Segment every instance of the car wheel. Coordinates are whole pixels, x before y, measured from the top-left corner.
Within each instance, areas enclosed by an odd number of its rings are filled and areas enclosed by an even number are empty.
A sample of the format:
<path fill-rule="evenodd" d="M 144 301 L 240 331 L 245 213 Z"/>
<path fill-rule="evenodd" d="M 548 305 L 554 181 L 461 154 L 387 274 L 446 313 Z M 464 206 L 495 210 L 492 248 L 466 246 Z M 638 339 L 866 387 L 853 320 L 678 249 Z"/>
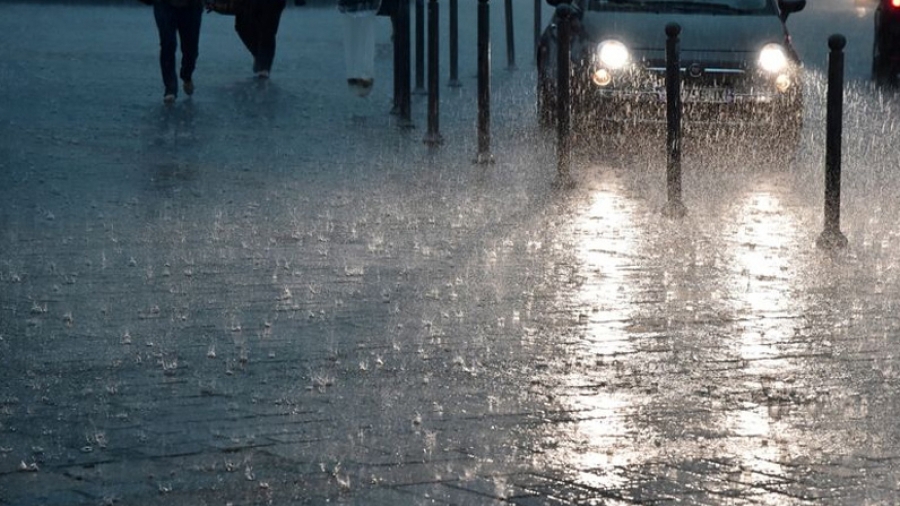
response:
<path fill-rule="evenodd" d="M 538 50 L 537 59 L 537 88 L 536 92 L 537 112 L 537 117 L 539 126 L 547 129 L 555 127 L 556 121 L 556 84 L 550 51 L 551 49 L 551 38 L 548 34 L 544 34 Z"/>
<path fill-rule="evenodd" d="M 803 111 L 802 100 L 797 103 L 786 108 L 779 116 L 779 121 L 773 129 L 767 142 L 771 149 L 767 150 L 766 161 L 783 169 L 787 169 L 791 165 L 791 161 L 796 157 L 801 143 L 803 130 Z"/>
<path fill-rule="evenodd" d="M 896 78 L 893 67 L 889 61 L 880 54 L 876 44 L 876 47 L 873 55 L 872 74 L 873 79 L 877 85 L 885 86 L 894 84 Z"/>
<path fill-rule="evenodd" d="M 875 34 L 873 44 L 872 69 L 872 78 L 876 85 L 890 85 L 894 83 L 896 78 L 896 72 L 888 58 L 884 55 L 883 46 L 885 45 L 884 36 L 881 32 L 881 24 L 880 11 L 876 11 L 875 28 Z"/>
<path fill-rule="evenodd" d="M 795 153 L 800 143 L 803 127 L 802 117 L 797 117 L 785 122 L 779 129 L 778 136 L 776 140 L 776 144 L 778 151 L 784 155 L 791 156 Z"/>
<path fill-rule="evenodd" d="M 538 80 L 537 99 L 537 114 L 539 126 L 546 129 L 554 128 L 556 124 L 556 112 L 557 108 L 556 103 L 556 89 L 551 80 L 544 76 L 539 76 Z"/>
<path fill-rule="evenodd" d="M 890 77 L 889 66 L 881 54 L 879 46 L 879 42 L 877 36 L 873 44 L 872 71 L 872 78 L 876 84 L 882 85 L 888 82 Z"/>

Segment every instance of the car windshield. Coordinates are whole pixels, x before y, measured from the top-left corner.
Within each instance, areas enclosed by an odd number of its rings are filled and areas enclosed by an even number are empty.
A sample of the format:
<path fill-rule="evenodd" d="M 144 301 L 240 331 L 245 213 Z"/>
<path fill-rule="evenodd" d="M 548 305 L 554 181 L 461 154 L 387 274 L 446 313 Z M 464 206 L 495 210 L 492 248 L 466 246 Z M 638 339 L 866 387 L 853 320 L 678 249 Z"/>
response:
<path fill-rule="evenodd" d="M 613 10 L 624 11 L 653 12 L 674 12 L 728 14 L 762 14 L 775 12 L 774 6 L 770 0 L 586 0 L 588 10 L 609 11 Z"/>

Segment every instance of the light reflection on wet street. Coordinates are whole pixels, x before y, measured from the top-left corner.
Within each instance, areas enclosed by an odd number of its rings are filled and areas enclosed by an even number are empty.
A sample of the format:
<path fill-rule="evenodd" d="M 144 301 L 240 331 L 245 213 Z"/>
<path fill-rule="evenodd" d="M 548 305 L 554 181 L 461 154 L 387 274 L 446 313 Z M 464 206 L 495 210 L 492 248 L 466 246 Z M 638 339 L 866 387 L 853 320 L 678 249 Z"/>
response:
<path fill-rule="evenodd" d="M 591 493 L 629 503 L 677 500 L 701 504 L 797 504 L 812 500 L 843 504 L 890 504 L 896 493 L 891 454 L 884 445 L 900 436 L 889 414 L 897 406 L 894 352 L 882 345 L 900 339 L 897 303 L 884 295 L 897 291 L 898 255 L 885 247 L 898 245 L 898 225 L 884 227 L 883 216 L 900 216 L 896 199 L 878 200 L 873 206 L 845 212 L 844 231 L 852 236 L 874 234 L 860 246 L 835 257 L 811 247 L 821 227 L 820 184 L 803 171 L 821 154 L 799 159 L 791 172 L 738 169 L 723 158 L 718 166 L 692 169 L 687 178 L 689 216 L 681 223 L 659 217 L 662 194 L 643 191 L 657 176 L 632 173 L 629 167 L 595 167 L 582 183 L 583 191 L 571 206 L 571 220 L 558 229 L 559 250 L 572 251 L 570 285 L 557 294 L 556 307 L 570 307 L 574 325 L 547 354 L 559 358 L 540 382 L 560 411 L 571 414 L 570 422 L 544 435 L 552 444 L 540 459 L 547 467 L 569 469 L 564 486 L 575 497 L 591 497 Z M 883 151 L 889 140 L 873 135 L 865 146 L 850 144 L 845 171 L 845 202 L 861 202 L 874 187 L 881 196 L 896 191 L 896 177 L 882 168 L 896 163 L 897 155 Z M 858 121 L 870 98 L 867 93 L 849 97 L 849 119 Z M 877 132 L 892 125 L 870 116 L 859 123 Z M 865 464 L 873 459 L 884 465 L 872 473 Z M 871 410 L 873 394 L 879 398 L 877 411 Z"/>

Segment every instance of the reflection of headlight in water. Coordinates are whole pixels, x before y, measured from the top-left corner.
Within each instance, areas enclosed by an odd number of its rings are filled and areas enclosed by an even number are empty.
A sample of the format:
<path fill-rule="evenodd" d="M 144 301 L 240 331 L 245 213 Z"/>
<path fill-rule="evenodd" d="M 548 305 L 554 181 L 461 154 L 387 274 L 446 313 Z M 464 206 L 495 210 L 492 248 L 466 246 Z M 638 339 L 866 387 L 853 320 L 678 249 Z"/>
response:
<path fill-rule="evenodd" d="M 786 74 L 780 74 L 775 81 L 775 86 L 778 91 L 783 93 L 787 91 L 792 85 L 792 81 L 790 77 Z"/>
<path fill-rule="evenodd" d="M 602 68 L 597 70 L 593 73 L 592 78 L 593 82 L 598 86 L 603 87 L 607 86 L 612 82 L 612 77 L 608 69 Z"/>
<path fill-rule="evenodd" d="M 758 63 L 761 69 L 771 73 L 775 73 L 783 71 L 787 67 L 788 63 L 787 57 L 782 47 L 777 44 L 772 43 L 764 46 L 760 52 Z"/>

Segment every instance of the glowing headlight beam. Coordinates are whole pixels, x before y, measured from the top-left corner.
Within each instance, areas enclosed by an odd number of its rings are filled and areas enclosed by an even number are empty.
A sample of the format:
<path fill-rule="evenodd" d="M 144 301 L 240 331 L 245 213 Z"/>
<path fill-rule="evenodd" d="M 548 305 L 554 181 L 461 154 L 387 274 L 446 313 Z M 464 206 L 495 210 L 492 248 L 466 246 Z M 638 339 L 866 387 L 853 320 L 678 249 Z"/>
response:
<path fill-rule="evenodd" d="M 623 43 L 615 40 L 609 40 L 599 43 L 597 51 L 597 56 L 600 63 L 609 69 L 614 70 L 620 69 L 628 63 L 630 57 L 628 49 Z"/>
<path fill-rule="evenodd" d="M 787 68 L 788 64 L 788 60 L 784 50 L 780 45 L 772 43 L 764 46 L 760 52 L 758 61 L 760 68 L 768 72 L 773 73 L 781 72 Z"/>

